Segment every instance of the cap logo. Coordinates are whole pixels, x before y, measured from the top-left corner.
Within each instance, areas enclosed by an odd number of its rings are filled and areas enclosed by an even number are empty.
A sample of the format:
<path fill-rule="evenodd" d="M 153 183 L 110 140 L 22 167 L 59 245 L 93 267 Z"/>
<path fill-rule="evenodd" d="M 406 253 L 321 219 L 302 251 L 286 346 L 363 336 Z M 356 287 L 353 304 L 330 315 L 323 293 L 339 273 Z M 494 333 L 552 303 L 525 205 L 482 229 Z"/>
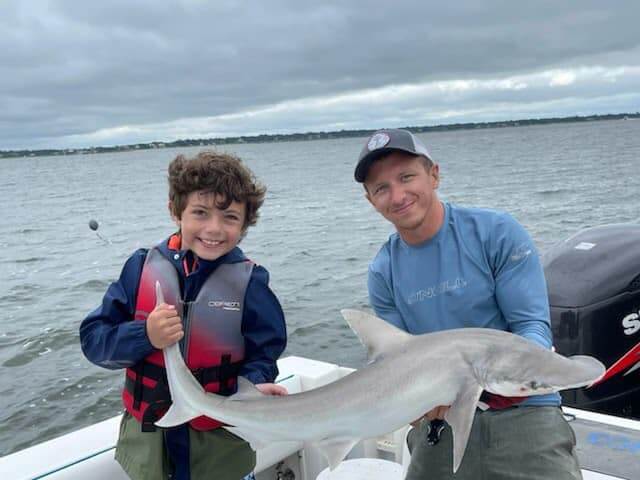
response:
<path fill-rule="evenodd" d="M 368 150 L 371 151 L 381 148 L 385 146 L 389 143 L 390 139 L 389 135 L 385 133 L 375 133 L 370 139 L 367 144 Z"/>

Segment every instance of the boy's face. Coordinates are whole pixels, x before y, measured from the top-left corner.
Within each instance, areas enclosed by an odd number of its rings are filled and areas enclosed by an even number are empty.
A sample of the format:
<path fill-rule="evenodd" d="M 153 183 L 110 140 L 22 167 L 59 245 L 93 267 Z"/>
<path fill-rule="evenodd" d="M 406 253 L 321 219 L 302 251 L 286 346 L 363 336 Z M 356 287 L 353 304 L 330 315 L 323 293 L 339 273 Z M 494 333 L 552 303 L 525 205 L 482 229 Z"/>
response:
<path fill-rule="evenodd" d="M 200 258 L 207 260 L 214 260 L 224 255 L 233 249 L 241 240 L 245 218 L 246 204 L 232 201 L 226 209 L 222 210 L 217 206 L 225 197 L 208 192 L 199 191 L 190 193 L 187 200 L 187 204 L 180 219 L 173 217 L 182 234 L 182 249 L 190 249 Z"/>

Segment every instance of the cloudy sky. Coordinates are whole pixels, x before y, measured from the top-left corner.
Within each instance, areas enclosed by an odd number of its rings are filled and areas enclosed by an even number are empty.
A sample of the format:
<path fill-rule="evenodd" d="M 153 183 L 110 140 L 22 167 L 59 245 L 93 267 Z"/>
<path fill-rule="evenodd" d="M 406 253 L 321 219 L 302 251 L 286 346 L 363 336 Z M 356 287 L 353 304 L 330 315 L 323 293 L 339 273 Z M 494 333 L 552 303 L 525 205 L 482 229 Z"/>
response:
<path fill-rule="evenodd" d="M 459 0 L 455 2 L 399 1 L 206 0 L 106 0 L 102 2 L 2 0 L 0 8 L 0 150 L 24 148 L 67 148 L 195 138 L 419 125 L 640 111 L 640 1 L 501 1 Z"/>

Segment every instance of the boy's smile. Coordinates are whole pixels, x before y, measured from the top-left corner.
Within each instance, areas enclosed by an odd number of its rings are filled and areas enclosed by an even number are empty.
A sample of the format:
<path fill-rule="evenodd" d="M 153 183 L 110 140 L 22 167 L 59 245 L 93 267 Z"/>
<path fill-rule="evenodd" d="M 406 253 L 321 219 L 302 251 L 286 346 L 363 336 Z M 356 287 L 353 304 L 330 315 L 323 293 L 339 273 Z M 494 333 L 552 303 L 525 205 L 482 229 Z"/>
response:
<path fill-rule="evenodd" d="M 230 251 L 238 244 L 242 237 L 246 207 L 244 203 L 233 201 L 224 210 L 219 207 L 225 199 L 221 195 L 208 192 L 199 191 L 190 193 L 187 200 L 187 204 L 180 219 L 173 217 L 180 229 L 182 238 L 182 249 L 190 249 L 200 258 L 206 260 L 214 260 L 224 255 Z"/>

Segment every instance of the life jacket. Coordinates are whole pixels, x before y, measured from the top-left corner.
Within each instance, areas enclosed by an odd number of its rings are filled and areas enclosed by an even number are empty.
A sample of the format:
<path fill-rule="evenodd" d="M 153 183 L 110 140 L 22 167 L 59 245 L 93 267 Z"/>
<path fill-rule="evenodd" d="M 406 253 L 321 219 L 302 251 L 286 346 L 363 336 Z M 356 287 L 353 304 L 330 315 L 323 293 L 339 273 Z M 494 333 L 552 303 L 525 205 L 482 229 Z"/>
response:
<path fill-rule="evenodd" d="M 138 289 L 134 321 L 145 321 L 156 305 L 155 284 L 159 280 L 166 303 L 175 306 L 182 320 L 185 334 L 180 341 L 180 348 L 186 364 L 207 392 L 229 395 L 235 390 L 238 373 L 244 357 L 244 338 L 241 331 L 244 298 L 253 267 L 249 261 L 221 265 L 207 278 L 194 301 L 184 303 L 181 297 L 180 282 L 176 268 L 156 247 L 150 250 L 145 260 Z M 155 431 L 155 423 L 166 411 L 171 404 L 162 350 L 156 350 L 132 367 L 126 369 L 125 386 L 121 395 L 126 410 L 142 424 L 142 431 Z M 223 425 L 216 420 L 201 415 L 189 422 L 194 429 L 203 431 L 213 429 Z"/>

